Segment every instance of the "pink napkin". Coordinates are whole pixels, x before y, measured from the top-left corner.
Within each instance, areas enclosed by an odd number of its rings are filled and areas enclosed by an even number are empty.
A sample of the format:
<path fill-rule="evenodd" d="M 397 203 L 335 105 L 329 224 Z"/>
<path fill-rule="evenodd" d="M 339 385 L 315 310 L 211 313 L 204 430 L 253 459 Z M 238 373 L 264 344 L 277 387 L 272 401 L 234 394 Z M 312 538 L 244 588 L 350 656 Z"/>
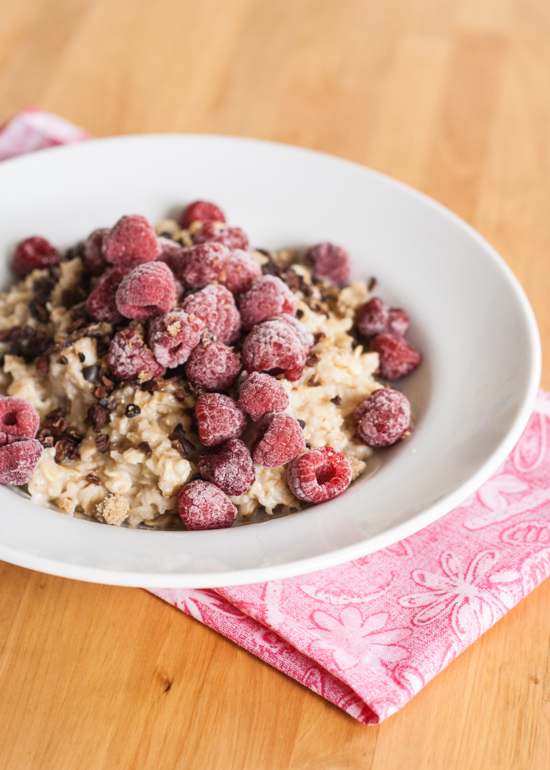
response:
<path fill-rule="evenodd" d="M 162 589 L 152 592 L 202 622 L 326 698 L 363 723 L 377 724 L 401 708 L 431 679 L 550 574 L 550 451 L 547 438 L 550 416 L 550 395 L 541 390 L 527 428 L 510 456 L 489 481 L 460 506 L 429 527 L 391 547 L 346 564 L 304 576 L 248 586 L 204 590 Z M 27 151 L 87 138 L 86 134 L 58 117 L 37 111 L 19 113 L 0 133 L 0 160 Z"/>

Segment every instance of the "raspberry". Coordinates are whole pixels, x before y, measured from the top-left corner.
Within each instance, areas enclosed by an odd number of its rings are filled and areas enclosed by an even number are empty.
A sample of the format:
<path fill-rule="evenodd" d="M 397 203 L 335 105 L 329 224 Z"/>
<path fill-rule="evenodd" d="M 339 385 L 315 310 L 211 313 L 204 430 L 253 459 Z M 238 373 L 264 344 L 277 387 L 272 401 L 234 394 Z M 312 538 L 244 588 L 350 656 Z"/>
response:
<path fill-rule="evenodd" d="M 205 393 L 198 398 L 195 407 L 195 411 L 198 427 L 198 432 L 201 442 L 206 446 L 213 446 L 241 435 L 245 430 L 247 423 L 247 419 L 244 413 L 230 397 L 217 393 Z"/>
<path fill-rule="evenodd" d="M 205 243 L 190 248 L 185 251 L 186 260 L 181 273 L 178 273 L 178 278 L 182 279 L 186 285 L 195 288 L 202 288 L 211 282 L 219 279 L 226 274 L 224 272 L 229 256 L 229 250 L 223 245 L 219 243 Z"/>
<path fill-rule="evenodd" d="M 158 241 L 161 251 L 157 261 L 166 263 L 176 277 L 180 280 L 186 260 L 186 250 L 176 242 L 164 237 L 159 237 Z"/>
<path fill-rule="evenodd" d="M 89 316 L 95 320 L 106 321 L 112 323 L 118 323 L 123 320 L 123 316 L 119 313 L 116 303 L 116 294 L 120 283 L 128 271 L 127 268 L 114 267 L 108 270 L 100 277 L 91 293 L 86 300 L 86 310 Z"/>
<path fill-rule="evenodd" d="M 244 368 L 250 373 L 256 371 L 277 373 L 284 372 L 288 379 L 293 381 L 299 379 L 305 365 L 307 354 L 295 333 L 284 323 L 278 320 L 272 320 L 256 325 L 245 339 L 242 351 L 242 360 Z"/>
<path fill-rule="evenodd" d="M 214 341 L 204 345 L 200 345 L 194 348 L 190 355 L 185 368 L 186 376 L 189 381 L 210 391 L 225 391 L 234 383 L 241 369 L 240 361 L 232 350 L 221 342 Z"/>
<path fill-rule="evenodd" d="M 272 316 L 283 314 L 295 315 L 297 310 L 296 300 L 292 292 L 281 279 L 271 275 L 264 275 L 254 282 L 248 291 L 242 296 L 239 305 L 243 327 L 249 329 Z"/>
<path fill-rule="evenodd" d="M 50 268 L 58 264 L 60 259 L 59 252 L 45 239 L 41 237 L 35 236 L 26 239 L 20 242 L 17 246 L 12 259 L 12 269 L 16 276 L 21 279 L 25 277 L 36 269 Z"/>
<path fill-rule="evenodd" d="M 254 372 L 239 386 L 239 395 L 238 406 L 243 409 L 255 422 L 268 412 L 282 412 L 289 406 L 289 398 L 282 384 L 276 379 L 264 373 Z"/>
<path fill-rule="evenodd" d="M 223 286 L 219 285 L 208 285 L 203 289 L 186 297 L 181 306 L 189 315 L 194 315 L 203 320 L 208 330 L 221 342 L 233 342 L 239 337 L 241 321 L 232 293 Z"/>
<path fill-rule="evenodd" d="M 126 328 L 118 332 L 110 343 L 108 354 L 108 362 L 110 370 L 118 379 L 125 381 L 139 379 L 142 383 L 155 377 L 163 377 L 166 368 L 156 361 L 151 352 L 145 344 L 142 327 L 136 326 Z"/>
<path fill-rule="evenodd" d="M 312 270 L 314 277 L 319 280 L 326 280 L 335 285 L 339 285 L 349 281 L 351 270 L 351 259 L 349 253 L 343 248 L 327 242 L 310 247 L 304 255 L 304 261 Z"/>
<path fill-rule="evenodd" d="M 418 367 L 421 361 L 421 355 L 417 349 L 410 345 L 401 337 L 385 333 L 375 337 L 371 344 L 371 349 L 379 353 L 380 363 L 380 374 L 383 379 L 392 380 L 398 379 L 408 374 Z"/>
<path fill-rule="evenodd" d="M 34 438 L 38 429 L 40 420 L 38 413 L 31 403 L 24 399 L 13 397 L 2 397 L 0 401 L 0 436 L 4 435 L 7 438 L 0 443 L 10 443 L 10 438 L 15 439 Z"/>
<path fill-rule="evenodd" d="M 262 273 L 260 264 L 257 260 L 250 252 L 240 249 L 234 249 L 231 253 L 226 267 L 224 284 L 232 294 L 239 294 L 248 290 L 254 281 L 258 279 Z"/>
<path fill-rule="evenodd" d="M 314 338 L 312 333 L 309 328 L 295 317 L 285 313 L 283 313 L 277 316 L 273 316 L 268 319 L 269 321 L 276 320 L 283 322 L 287 327 L 293 331 L 304 348 L 307 356 L 314 343 Z"/>
<path fill-rule="evenodd" d="M 149 319 L 169 311 L 173 306 L 175 298 L 175 288 L 172 271 L 163 261 L 139 265 L 131 270 L 122 280 L 116 292 L 116 303 L 118 311 L 127 318 L 138 319 Z"/>
<path fill-rule="evenodd" d="M 0 484 L 5 485 L 19 485 L 26 484 L 31 478 L 41 457 L 43 448 L 41 444 L 35 439 L 27 439 L 8 444 L 4 446 L 0 447 Z"/>
<path fill-rule="evenodd" d="M 410 404 L 408 400 L 401 392 L 388 388 L 383 388 L 374 392 L 356 407 L 353 417 L 354 427 L 357 434 L 367 445 L 374 447 L 388 446 L 397 442 L 409 428 L 410 422 Z"/>
<path fill-rule="evenodd" d="M 106 237 L 110 231 L 106 228 L 102 228 L 93 231 L 88 237 L 84 245 L 84 262 L 86 271 L 95 276 L 101 275 L 107 269 L 108 264 L 103 252 L 103 245 Z"/>
<path fill-rule="evenodd" d="M 188 530 L 199 530 L 225 528 L 231 526 L 237 515 L 237 508 L 226 495 L 215 485 L 206 481 L 196 480 L 182 487 L 178 495 L 178 501 L 179 515 Z"/>
<path fill-rule="evenodd" d="M 373 337 L 386 331 L 389 318 L 389 311 L 385 302 L 381 299 L 377 297 L 373 297 L 357 309 L 356 318 L 356 324 L 362 336 L 366 338 Z"/>
<path fill-rule="evenodd" d="M 148 339 L 149 345 L 157 362 L 168 368 L 173 368 L 186 362 L 192 350 L 199 344 L 201 334 L 204 329 L 204 322 L 198 317 L 191 318 L 184 310 L 174 310 L 166 314 L 155 318 L 150 322 Z"/>
<path fill-rule="evenodd" d="M 225 223 L 226 219 L 221 209 L 214 204 L 206 201 L 198 201 L 194 202 L 185 208 L 182 213 L 180 219 L 180 224 L 183 229 L 187 229 L 192 223 L 197 221 L 204 222 L 215 221 Z"/>
<path fill-rule="evenodd" d="M 231 250 L 236 249 L 248 250 L 249 246 L 248 238 L 240 228 L 230 227 L 210 221 L 204 223 L 198 231 L 193 235 L 193 243 L 200 244 L 216 242 L 224 245 Z"/>
<path fill-rule="evenodd" d="M 261 465 L 269 467 L 278 467 L 287 463 L 297 457 L 305 448 L 305 440 L 299 423 L 294 417 L 284 412 L 266 413 L 260 421 L 258 436 L 252 447 L 252 456 L 255 463 Z"/>
<path fill-rule="evenodd" d="M 401 336 L 405 335 L 408 329 L 409 323 L 409 316 L 405 311 L 399 308 L 391 308 L 389 311 L 389 316 L 387 328 L 388 332 Z"/>
<path fill-rule="evenodd" d="M 155 260 L 161 254 L 161 248 L 157 240 L 155 230 L 145 217 L 138 215 L 129 215 L 121 218 L 106 237 L 104 243 L 104 253 L 107 261 L 117 266 L 132 267 Z"/>
<path fill-rule="evenodd" d="M 343 455 L 329 446 L 309 451 L 292 461 L 287 470 L 287 482 L 292 492 L 297 498 L 310 503 L 320 503 L 334 498 L 344 492 L 351 482 L 352 470 L 349 462 Z"/>
<path fill-rule="evenodd" d="M 253 485 L 255 478 L 255 468 L 249 450 L 240 439 L 235 438 L 229 440 L 216 451 L 210 454 L 206 454 L 198 459 L 198 470 L 205 479 L 215 484 L 228 495 L 242 495 Z"/>

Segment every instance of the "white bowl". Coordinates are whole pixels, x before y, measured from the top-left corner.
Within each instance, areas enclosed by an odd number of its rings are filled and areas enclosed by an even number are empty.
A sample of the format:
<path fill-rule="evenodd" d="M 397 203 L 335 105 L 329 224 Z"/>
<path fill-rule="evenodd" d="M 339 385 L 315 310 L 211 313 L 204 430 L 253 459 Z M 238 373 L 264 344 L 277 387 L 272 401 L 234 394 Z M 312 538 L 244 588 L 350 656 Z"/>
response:
<path fill-rule="evenodd" d="M 255 246 L 273 248 L 330 240 L 346 247 L 353 256 L 355 277 L 377 276 L 379 294 L 392 305 L 405 307 L 412 318 L 410 340 L 422 350 L 425 362 L 415 374 L 397 383 L 413 404 L 415 427 L 411 438 L 383 454 L 382 467 L 373 475 L 355 483 L 342 497 L 299 513 L 263 523 L 217 531 L 179 532 L 146 531 L 111 527 L 38 507 L 8 488 L 0 488 L 0 558 L 25 567 L 76 579 L 122 585 L 157 587 L 205 587 L 257 582 L 318 570 L 383 548 L 435 521 L 467 497 L 498 468 L 520 436 L 532 408 L 540 377 L 540 344 L 534 316 L 519 283 L 497 253 L 469 226 L 438 204 L 406 186 L 356 164 L 311 151 L 261 141 L 214 136 L 164 135 L 114 138 L 52 149 L 4 162 L 0 166 L 2 284 L 9 285 L 8 256 L 19 239 L 40 233 L 60 247 L 71 245 L 97 227 L 111 225 L 124 213 L 143 213 L 154 223 L 175 208 L 200 197 L 221 204 L 232 224 L 242 226 Z"/>

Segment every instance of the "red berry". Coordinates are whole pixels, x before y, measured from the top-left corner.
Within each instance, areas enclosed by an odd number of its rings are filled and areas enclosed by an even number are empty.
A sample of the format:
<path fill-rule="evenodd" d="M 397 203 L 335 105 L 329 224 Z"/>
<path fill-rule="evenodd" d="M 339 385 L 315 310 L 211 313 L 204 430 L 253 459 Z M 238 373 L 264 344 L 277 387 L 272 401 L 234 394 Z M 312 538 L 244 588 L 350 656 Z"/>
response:
<path fill-rule="evenodd" d="M 339 285 L 348 282 L 351 274 L 351 259 L 349 253 L 343 248 L 327 242 L 310 247 L 304 255 L 304 261 L 312 270 L 314 277 L 319 280 L 326 280 L 335 285 Z"/>
<path fill-rule="evenodd" d="M 197 480 L 191 482 L 183 487 L 178 494 L 179 515 L 188 530 L 199 530 L 225 528 L 230 527 L 237 515 L 237 508 L 226 495 L 215 485 L 206 481 Z"/>
<path fill-rule="evenodd" d="M 295 333 L 303 347 L 307 355 L 314 343 L 314 338 L 312 333 L 309 328 L 295 317 L 286 313 L 283 313 L 279 315 L 270 317 L 268 321 L 276 320 L 280 321 Z"/>
<path fill-rule="evenodd" d="M 145 343 L 142 326 L 126 327 L 117 333 L 110 344 L 108 354 L 108 362 L 110 370 L 118 379 L 125 381 L 137 379 L 144 382 L 156 377 L 162 377 L 165 372 L 165 367 L 158 363 Z"/>
<path fill-rule="evenodd" d="M 202 331 L 204 330 L 204 322 L 198 317 L 191 317 L 182 310 L 174 310 L 155 318 L 150 322 L 148 339 L 149 345 L 156 360 L 163 366 L 171 368 L 184 364 L 187 360 L 192 350 L 199 344 Z"/>
<path fill-rule="evenodd" d="M 194 315 L 203 320 L 208 330 L 216 337 L 219 342 L 233 342 L 238 338 L 241 324 L 240 315 L 231 292 L 221 285 L 209 285 L 201 290 L 186 297 L 181 306 L 189 315 Z"/>
<path fill-rule="evenodd" d="M 228 495 L 242 495 L 253 485 L 255 478 L 255 471 L 253 462 L 249 451 L 245 444 L 238 438 L 229 440 L 213 453 L 203 455 L 198 461 L 198 470 L 205 479 L 215 484 Z"/>
<path fill-rule="evenodd" d="M 173 306 L 175 298 L 175 288 L 172 271 L 163 261 L 139 265 L 134 268 L 123 278 L 116 292 L 116 303 L 118 311 L 127 318 L 144 320 L 149 319 L 169 311 Z"/>
<path fill-rule="evenodd" d="M 225 271 L 225 279 L 223 282 L 230 292 L 234 294 L 239 294 L 248 290 L 254 281 L 258 279 L 262 274 L 261 267 L 257 259 L 248 251 L 241 249 L 234 249 L 231 253 Z"/>
<path fill-rule="evenodd" d="M 108 264 L 103 252 L 103 245 L 106 237 L 110 231 L 106 228 L 102 228 L 93 231 L 88 237 L 84 245 L 84 262 L 86 271 L 95 276 L 101 275 L 108 266 Z"/>
<path fill-rule="evenodd" d="M 282 412 L 289 406 L 289 397 L 281 383 L 276 379 L 265 373 L 254 372 L 239 386 L 239 396 L 238 405 L 255 421 L 259 420 L 263 415 L 269 412 Z"/>
<path fill-rule="evenodd" d="M 232 350 L 221 342 L 213 341 L 205 345 L 199 345 L 191 352 L 185 368 L 186 376 L 189 381 L 210 391 L 226 391 L 235 381 L 241 369 L 240 361 Z"/>
<path fill-rule="evenodd" d="M 276 373 L 284 372 L 287 378 L 293 381 L 299 379 L 305 365 L 307 355 L 304 348 L 295 333 L 283 322 L 276 320 L 271 320 L 255 326 L 245 339 L 242 351 L 242 360 L 244 368 L 249 372 L 259 371 Z"/>
<path fill-rule="evenodd" d="M 310 451 L 291 461 L 287 471 L 287 481 L 292 492 L 297 498 L 310 503 L 320 503 L 334 498 L 344 492 L 351 482 L 352 472 L 350 464 L 343 455 L 330 447 L 324 447 Z"/>
<path fill-rule="evenodd" d="M 387 329 L 388 332 L 402 336 L 406 334 L 409 324 L 409 316 L 405 311 L 399 308 L 391 308 L 389 311 L 389 315 Z"/>
<path fill-rule="evenodd" d="M 247 424 L 247 419 L 244 413 L 230 397 L 217 393 L 205 393 L 198 398 L 195 407 L 195 411 L 198 427 L 198 432 L 201 442 L 206 446 L 214 446 L 232 438 L 236 438 L 244 432 Z"/>
<path fill-rule="evenodd" d="M 241 298 L 239 305 L 243 327 L 249 329 L 267 319 L 284 313 L 294 316 L 297 310 L 296 300 L 292 292 L 281 279 L 271 275 L 266 275 L 259 278 Z"/>
<path fill-rule="evenodd" d="M 357 327 L 363 337 L 369 338 L 385 332 L 387 328 L 389 317 L 389 311 L 385 302 L 378 297 L 373 297 L 357 309 L 356 318 Z"/>
<path fill-rule="evenodd" d="M 107 261 L 117 266 L 132 267 L 155 260 L 160 255 L 161 251 L 154 228 L 142 215 L 129 215 L 121 218 L 106 237 L 104 243 L 104 251 Z"/>
<path fill-rule="evenodd" d="M 410 345 L 401 337 L 385 333 L 375 337 L 371 344 L 371 349 L 379 353 L 380 365 L 380 374 L 383 379 L 392 380 L 398 379 L 408 374 L 418 367 L 421 361 L 421 355 L 417 349 Z"/>
<path fill-rule="evenodd" d="M 252 456 L 255 464 L 271 467 L 278 467 L 289 462 L 298 456 L 305 448 L 305 440 L 299 423 L 294 417 L 284 412 L 264 414 L 259 425 L 259 432 L 252 448 Z"/>
<path fill-rule="evenodd" d="M 225 223 L 226 219 L 221 209 L 214 204 L 206 201 L 199 201 L 194 202 L 185 208 L 182 213 L 180 219 L 180 224 L 182 228 L 186 229 L 195 221 L 205 222 L 214 221 Z"/>
<path fill-rule="evenodd" d="M 116 294 L 120 283 L 129 270 L 126 268 L 115 267 L 108 270 L 100 277 L 91 293 L 86 300 L 86 310 L 89 316 L 95 320 L 106 321 L 112 323 L 118 323 L 123 320 L 123 316 L 119 313 L 116 303 Z"/>
<path fill-rule="evenodd" d="M 195 288 L 202 288 L 213 281 L 221 279 L 224 275 L 224 271 L 229 257 L 229 250 L 223 245 L 219 243 L 204 243 L 185 250 L 185 256 L 186 260 L 182 270 L 177 276 L 188 286 Z"/>
<path fill-rule="evenodd" d="M 408 400 L 401 392 L 388 388 L 383 388 L 374 392 L 356 407 L 353 417 L 354 427 L 357 434 L 367 445 L 374 447 L 388 446 L 397 442 L 409 428 L 410 422 L 410 404 Z"/>
<path fill-rule="evenodd" d="M 0 399 L 0 432 L 6 436 L 6 440 L 1 443 L 10 443 L 10 439 L 34 438 L 38 429 L 40 420 L 38 413 L 32 404 L 24 399 L 13 397 L 4 397 Z"/>
<path fill-rule="evenodd" d="M 25 439 L 0 447 L 0 484 L 5 485 L 19 485 L 26 484 L 31 478 L 37 466 L 42 454 L 43 447 L 36 439 Z"/>
<path fill-rule="evenodd" d="M 183 270 L 186 260 L 186 250 L 182 246 L 168 238 L 159 237 L 158 241 L 161 251 L 157 261 L 164 262 L 181 282 Z"/>
<path fill-rule="evenodd" d="M 18 244 L 14 253 L 12 261 L 12 269 L 16 276 L 21 279 L 25 277 L 36 269 L 50 268 L 58 264 L 60 260 L 59 252 L 44 238 L 35 236 L 26 239 Z"/>
<path fill-rule="evenodd" d="M 249 242 L 247 237 L 241 229 L 236 227 L 228 227 L 224 225 L 210 221 L 204 223 L 200 229 L 193 235 L 193 242 L 196 244 L 210 243 L 214 242 L 222 244 L 231 250 L 236 249 L 248 250 L 249 246 Z"/>

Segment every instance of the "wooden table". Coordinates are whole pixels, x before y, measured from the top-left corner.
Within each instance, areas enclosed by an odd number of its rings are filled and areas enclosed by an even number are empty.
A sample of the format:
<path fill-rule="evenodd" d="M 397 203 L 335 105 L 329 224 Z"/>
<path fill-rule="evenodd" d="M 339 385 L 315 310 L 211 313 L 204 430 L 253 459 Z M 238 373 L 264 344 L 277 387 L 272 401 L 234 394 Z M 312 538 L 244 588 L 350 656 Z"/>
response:
<path fill-rule="evenodd" d="M 214 132 L 272 139 L 327 151 L 387 172 L 440 200 L 476 227 L 503 254 L 528 293 L 540 325 L 545 353 L 550 351 L 550 8 L 548 0 L 177 0 L 0 0 L 0 123 L 31 104 L 60 114 L 98 136 L 143 132 Z M 296 683 L 144 591 L 77 583 L 2 564 L 0 568 L 0 770 L 161 769 L 285 770 L 528 769 L 550 766 L 550 581 L 542 585 L 425 688 L 407 707 L 377 728 L 363 726 Z M 550 388 L 550 370 L 546 364 L 542 384 Z"/>

